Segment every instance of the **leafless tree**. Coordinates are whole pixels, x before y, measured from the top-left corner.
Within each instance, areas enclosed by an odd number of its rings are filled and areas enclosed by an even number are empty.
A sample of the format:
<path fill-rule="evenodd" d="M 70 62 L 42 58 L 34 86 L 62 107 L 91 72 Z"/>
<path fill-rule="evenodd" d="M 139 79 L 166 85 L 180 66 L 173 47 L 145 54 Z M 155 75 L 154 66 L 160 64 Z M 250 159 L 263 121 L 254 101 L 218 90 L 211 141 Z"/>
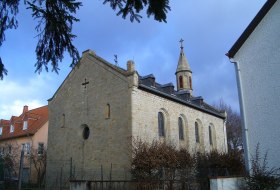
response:
<path fill-rule="evenodd" d="M 46 159 L 47 155 L 45 150 L 43 150 L 40 152 L 38 152 L 38 149 L 36 149 L 32 148 L 29 156 L 28 157 L 28 158 L 31 163 L 31 167 L 32 167 L 36 170 L 37 180 L 37 184 L 42 185 L 44 182 L 46 170 Z"/>
<path fill-rule="evenodd" d="M 243 149 L 242 134 L 241 119 L 240 114 L 233 110 L 232 110 L 231 106 L 227 104 L 226 104 L 221 98 L 219 102 L 214 104 L 214 108 L 215 107 L 220 110 L 225 110 L 227 114 L 227 122 L 226 124 L 227 134 L 228 150 L 230 151 L 239 150 Z"/>
<path fill-rule="evenodd" d="M 3 163 L 4 178 L 6 179 L 10 179 L 16 176 L 18 171 L 19 165 L 20 146 L 16 145 L 17 144 L 6 143 L 5 144 L 1 146 L 1 156 Z"/>

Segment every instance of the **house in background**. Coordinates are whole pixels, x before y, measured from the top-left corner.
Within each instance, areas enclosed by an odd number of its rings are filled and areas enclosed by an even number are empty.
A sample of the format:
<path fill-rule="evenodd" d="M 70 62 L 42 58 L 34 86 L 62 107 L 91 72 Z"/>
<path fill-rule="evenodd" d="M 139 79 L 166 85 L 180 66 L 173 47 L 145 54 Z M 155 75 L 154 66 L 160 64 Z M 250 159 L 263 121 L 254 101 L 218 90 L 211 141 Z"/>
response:
<path fill-rule="evenodd" d="M 243 130 L 245 154 L 245 158 L 247 169 L 251 168 L 250 163 L 251 155 L 255 154 L 256 147 L 259 142 L 262 157 L 268 150 L 268 167 L 280 167 L 279 159 L 280 155 L 280 125 L 279 121 L 280 101 L 280 14 L 280 2 L 276 0 L 268 0 L 240 37 L 229 51 L 227 55 L 232 63 L 234 63 L 236 72 L 241 111 Z"/>
<path fill-rule="evenodd" d="M 18 178 L 20 154 L 23 147 L 24 152 L 23 181 L 28 182 L 37 183 L 38 177 L 38 171 L 40 167 L 40 176 L 43 175 L 44 167 L 40 161 L 44 161 L 42 160 L 45 159 L 45 151 L 47 146 L 48 130 L 48 107 L 46 106 L 40 107 L 32 110 L 28 110 L 28 106 L 24 106 L 22 114 L 19 116 L 12 116 L 10 120 L 0 119 L 0 153 L 2 159 L 6 158 L 10 158 L 13 162 L 15 164 L 12 169 L 6 170 L 3 172 L 4 178 Z M 36 167 L 34 166 L 34 162 L 36 162 Z M 30 159 L 32 155 L 32 159 Z"/>

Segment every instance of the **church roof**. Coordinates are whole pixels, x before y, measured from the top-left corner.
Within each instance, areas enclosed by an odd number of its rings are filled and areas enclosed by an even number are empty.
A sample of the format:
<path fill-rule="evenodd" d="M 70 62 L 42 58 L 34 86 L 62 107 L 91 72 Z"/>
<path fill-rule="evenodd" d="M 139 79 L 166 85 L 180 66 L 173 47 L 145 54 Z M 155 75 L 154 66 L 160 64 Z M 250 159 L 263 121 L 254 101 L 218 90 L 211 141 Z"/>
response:
<path fill-rule="evenodd" d="M 238 39 L 231 48 L 226 55 L 230 58 L 233 58 L 245 42 L 255 29 L 261 21 L 273 6 L 277 0 L 267 0 L 267 1 L 248 26 Z"/>
<path fill-rule="evenodd" d="M 32 110 L 27 111 L 19 116 L 12 116 L 10 120 L 6 120 L 2 119 L 0 121 L 0 127 L 2 127 L 2 133 L 0 136 L 0 141 L 15 138 L 23 137 L 27 136 L 31 136 L 35 134 L 48 120 L 48 108 L 47 106 L 43 106 Z M 23 130 L 23 124 L 25 120 L 27 120 L 28 118 L 28 126 L 26 130 Z M 10 133 L 10 129 L 11 123 L 14 127 L 14 132 Z"/>
<path fill-rule="evenodd" d="M 167 99 L 184 105 L 215 116 L 224 119 L 225 115 L 221 112 L 203 101 L 203 99 L 200 95 L 199 97 L 194 97 L 190 95 L 189 91 L 175 91 L 174 89 L 174 85 L 171 83 L 164 84 L 160 84 L 155 81 L 155 79 L 154 75 L 150 74 L 151 75 L 144 76 L 140 76 L 139 79 L 139 88 L 145 91 L 149 92 Z"/>

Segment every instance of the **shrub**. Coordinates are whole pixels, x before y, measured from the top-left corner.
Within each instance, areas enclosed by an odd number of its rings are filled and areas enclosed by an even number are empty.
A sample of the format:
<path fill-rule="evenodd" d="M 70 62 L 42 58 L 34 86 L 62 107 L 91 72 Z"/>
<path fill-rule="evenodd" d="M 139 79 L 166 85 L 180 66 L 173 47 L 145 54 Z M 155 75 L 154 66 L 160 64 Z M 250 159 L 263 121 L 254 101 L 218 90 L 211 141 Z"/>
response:
<path fill-rule="evenodd" d="M 212 151 L 208 153 L 197 153 L 196 157 L 197 161 L 197 165 L 198 177 L 205 178 L 205 177 L 214 176 L 224 176 L 243 175 L 244 173 L 244 164 L 242 155 L 241 151 L 234 151 L 227 153 L 220 152 L 216 151 Z"/>
<path fill-rule="evenodd" d="M 251 171 L 245 178 L 245 187 L 243 187 L 243 189 L 252 190 L 275 190 L 279 188 L 280 186 L 280 168 L 268 168 L 267 165 L 267 155 L 268 155 L 267 151 L 263 159 L 260 157 L 259 144 L 257 144 L 255 154 L 251 161 L 252 166 Z"/>
<path fill-rule="evenodd" d="M 184 180 L 188 180 L 192 179 L 196 177 L 206 179 L 210 176 L 218 176 L 241 175 L 244 173 L 244 167 L 242 153 L 239 151 L 235 151 L 228 153 L 221 153 L 217 151 L 213 151 L 208 153 L 198 153 L 195 155 L 191 154 L 187 149 L 177 149 L 174 145 L 163 142 L 155 141 L 149 144 L 149 143 L 139 140 L 134 142 L 133 150 L 132 169 L 132 175 L 134 179 L 138 180 L 147 181 L 163 179 L 171 180 L 175 179 Z"/>

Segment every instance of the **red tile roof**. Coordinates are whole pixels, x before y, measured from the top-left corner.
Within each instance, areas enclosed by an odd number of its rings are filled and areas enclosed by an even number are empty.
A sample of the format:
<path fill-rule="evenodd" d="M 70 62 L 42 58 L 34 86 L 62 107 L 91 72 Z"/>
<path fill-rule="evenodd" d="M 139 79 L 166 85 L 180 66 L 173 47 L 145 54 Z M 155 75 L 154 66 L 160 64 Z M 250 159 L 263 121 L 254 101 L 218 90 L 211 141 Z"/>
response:
<path fill-rule="evenodd" d="M 0 135 L 0 141 L 15 138 L 27 136 L 31 136 L 35 134 L 48 120 L 48 108 L 47 106 L 43 106 L 26 112 L 24 114 L 24 112 L 19 116 L 12 116 L 10 120 L 11 121 L 2 119 L 0 121 L 0 127 L 2 127 L 2 135 Z M 23 130 L 23 125 L 24 121 L 28 121 L 28 126 L 26 130 Z M 10 125 L 13 124 L 14 128 L 14 132 L 10 133 Z"/>

